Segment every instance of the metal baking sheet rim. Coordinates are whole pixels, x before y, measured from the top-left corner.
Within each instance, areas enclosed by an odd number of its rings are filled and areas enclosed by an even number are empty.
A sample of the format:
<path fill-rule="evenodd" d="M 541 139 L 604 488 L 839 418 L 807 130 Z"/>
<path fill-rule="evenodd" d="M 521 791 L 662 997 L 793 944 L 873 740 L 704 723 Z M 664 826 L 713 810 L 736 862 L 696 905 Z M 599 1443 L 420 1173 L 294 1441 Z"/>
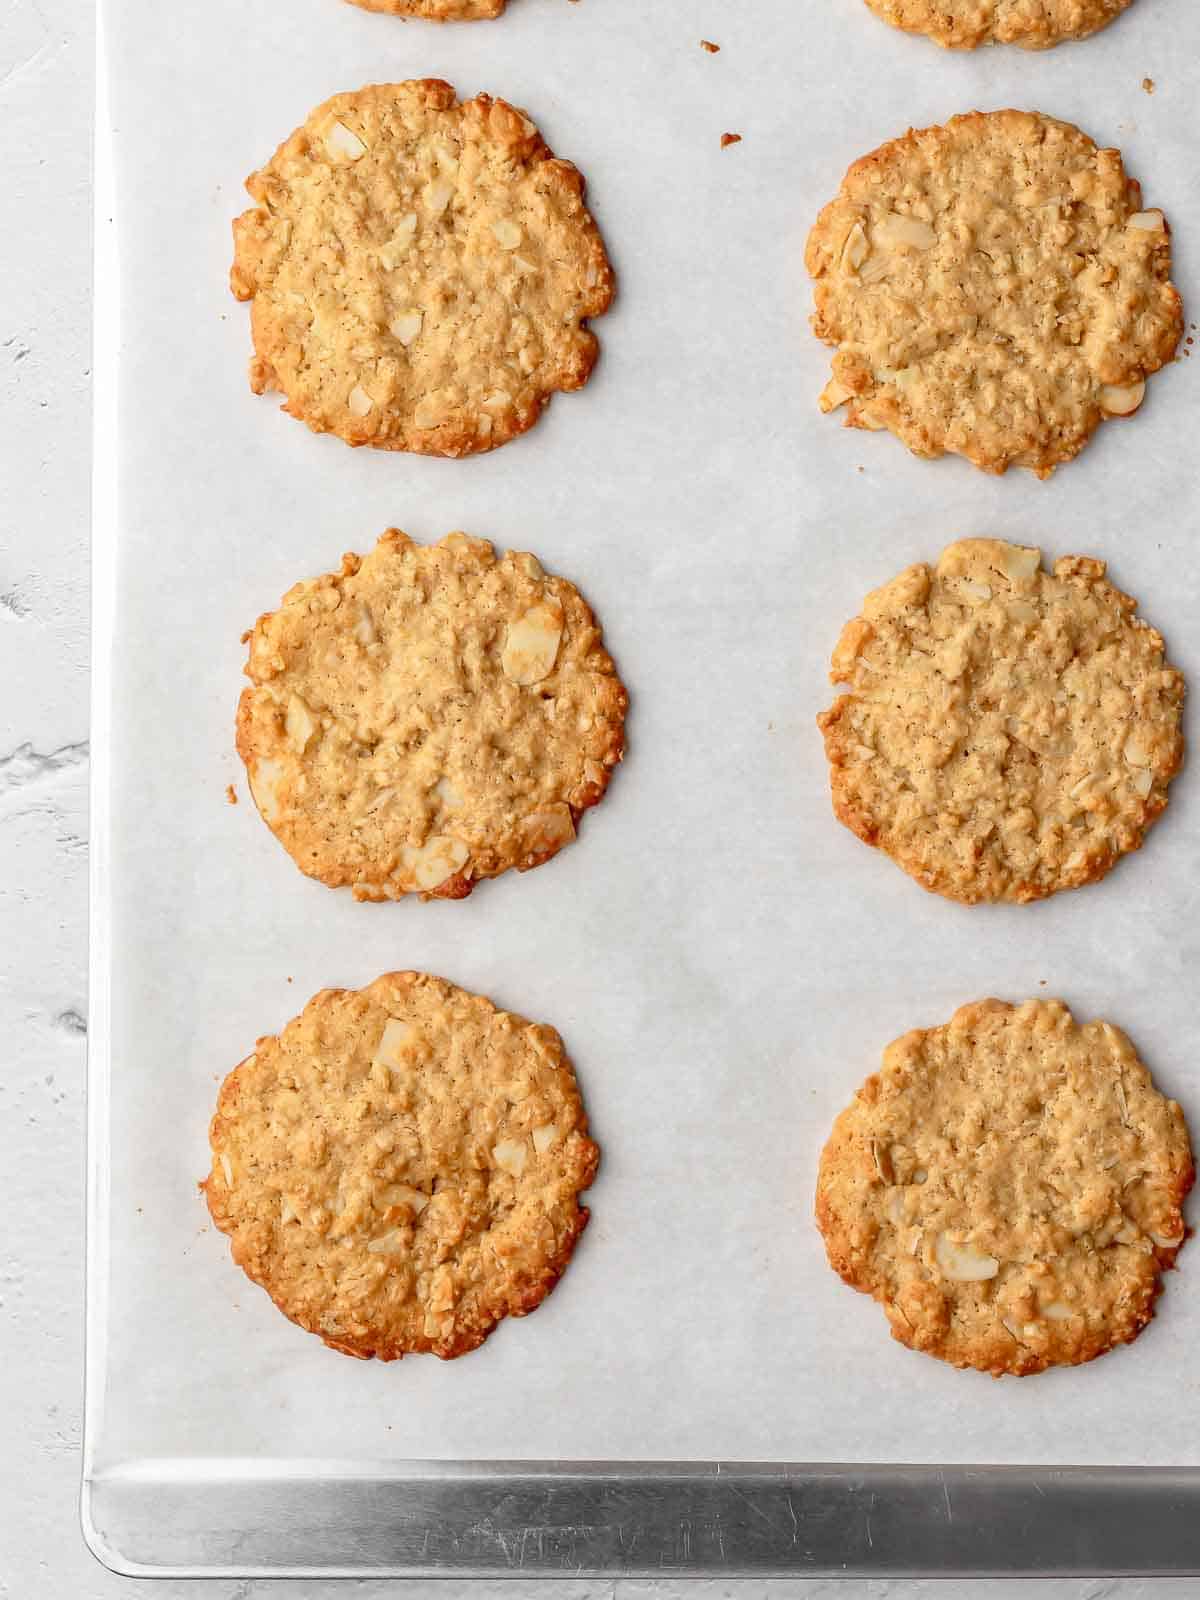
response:
<path fill-rule="evenodd" d="M 94 374 L 92 566 L 92 715 L 85 1412 L 80 1518 L 86 1546 L 107 1569 L 129 1577 L 743 1576 L 1095 1576 L 1200 1575 L 1200 1469 L 667 1462 L 423 1462 L 364 1464 L 204 1458 L 132 1461 L 94 1470 L 103 1366 L 108 1190 L 105 1154 L 108 1107 L 110 939 L 105 916 L 108 889 L 109 699 L 117 490 L 115 459 L 119 301 L 104 5 L 98 9 L 94 185 Z"/>
<path fill-rule="evenodd" d="M 115 1468 L 83 1483 L 83 1526 L 90 1549 L 107 1567 L 128 1576 L 604 1576 L 926 1575 L 1029 1576 L 1066 1572 L 1077 1576 L 1200 1572 L 1200 1472 L 1092 1468 L 1072 1469 L 669 1463 L 655 1464 L 415 1463 L 339 1472 L 327 1463 L 154 1461 Z"/>

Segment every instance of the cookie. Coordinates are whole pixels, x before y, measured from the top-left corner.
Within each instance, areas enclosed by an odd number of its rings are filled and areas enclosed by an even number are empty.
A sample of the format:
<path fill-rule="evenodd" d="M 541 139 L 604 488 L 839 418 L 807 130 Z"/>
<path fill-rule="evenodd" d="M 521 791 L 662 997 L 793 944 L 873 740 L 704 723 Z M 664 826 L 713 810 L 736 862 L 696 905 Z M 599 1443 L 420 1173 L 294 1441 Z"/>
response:
<path fill-rule="evenodd" d="M 415 17 L 436 21 L 458 21 L 491 19 L 501 16 L 507 0 L 349 0 L 362 9 L 406 17 Z"/>
<path fill-rule="evenodd" d="M 237 744 L 259 812 L 303 871 L 331 887 L 349 886 L 359 900 L 465 897 L 480 879 L 541 865 L 574 839 L 581 814 L 601 799 L 623 750 L 627 696 L 591 611 L 571 583 L 548 575 L 528 553 L 497 556 L 490 544 L 455 532 L 433 546 L 420 546 L 393 528 L 367 557 L 344 556 L 340 571 L 298 584 L 249 633 L 248 687 L 242 693 L 237 716 Z"/>
<path fill-rule="evenodd" d="M 1132 0 L 865 0 L 872 10 L 895 28 L 927 36 L 946 49 L 971 49 L 991 43 L 1015 44 L 1027 49 L 1044 49 L 1066 41 L 1082 39 L 1105 27 L 1130 4 Z"/>
<path fill-rule="evenodd" d="M 1100 149 L 1079 129 L 1038 114 L 1009 110 L 954 117 L 946 126 L 911 131 L 851 165 L 837 197 L 822 210 L 809 236 L 805 262 L 815 282 L 814 332 L 837 350 L 819 407 L 826 413 L 845 404 L 847 426 L 890 431 L 920 457 L 959 454 L 990 473 L 1021 465 L 1044 477 L 1081 450 L 1104 418 L 1129 416 L 1141 405 L 1147 376 L 1172 359 L 1182 333 L 1181 299 L 1169 279 L 1171 256 L 1167 224 L 1160 210 L 1143 210 L 1139 186 L 1127 176 L 1118 151 Z"/>
<path fill-rule="evenodd" d="M 363 88 L 325 101 L 246 185 L 256 205 L 237 219 L 231 286 L 237 298 L 251 301 L 251 388 L 282 391 L 287 413 L 352 444 L 454 457 L 493 449 L 533 426 L 555 391 L 579 389 L 591 373 L 599 347 L 585 320 L 605 312 L 613 295 L 613 276 L 599 232 L 584 204 L 584 180 L 572 164 L 555 158 L 528 117 L 505 102 L 483 94 L 460 104 L 448 83 L 425 80 Z"/>
<path fill-rule="evenodd" d="M 1135 615 L 1136 602 L 1106 581 L 1103 561 L 1064 556 L 1049 573 L 1041 566 L 1040 551 L 993 540 L 964 540 L 947 547 L 935 567 L 916 564 L 867 597 L 861 614 L 845 626 L 833 654 L 831 680 L 849 687 L 817 720 L 825 738 L 835 815 L 864 841 L 881 848 L 925 888 L 961 902 L 1033 900 L 1100 879 L 1127 851 L 1136 850 L 1168 801 L 1167 786 L 1182 764 L 1184 678 L 1165 661 L 1162 636 Z"/>
<path fill-rule="evenodd" d="M 987 1000 L 963 1006 L 945 1026 L 911 1032 L 887 1047 L 881 1066 L 837 1119 L 820 1162 L 816 1210 L 831 1265 L 847 1283 L 882 1303 L 897 1341 L 961 1367 L 1018 1376 L 1085 1362 L 1136 1336 L 1151 1318 L 1162 1271 L 1172 1266 L 1186 1233 L 1180 1207 L 1195 1178 L 1187 1129 L 1180 1107 L 1160 1094 L 1124 1033 L 1104 1021 L 1077 1024 L 1060 1001 L 1030 1001 L 1019 1007 Z"/>
<path fill-rule="evenodd" d="M 383 976 L 362 990 L 323 990 L 276 1036 L 264 1037 L 223 1082 L 211 1127 L 212 1169 L 203 1186 L 214 1223 L 230 1238 L 232 1257 L 290 1319 L 345 1354 L 389 1360 L 420 1351 L 450 1359 L 477 1348 L 504 1316 L 523 1316 L 537 1307 L 562 1275 L 590 1214 L 577 1198 L 594 1180 L 600 1153 L 591 1139 L 571 1064 L 556 1031 L 505 1011 L 441 978 L 401 971 Z"/>

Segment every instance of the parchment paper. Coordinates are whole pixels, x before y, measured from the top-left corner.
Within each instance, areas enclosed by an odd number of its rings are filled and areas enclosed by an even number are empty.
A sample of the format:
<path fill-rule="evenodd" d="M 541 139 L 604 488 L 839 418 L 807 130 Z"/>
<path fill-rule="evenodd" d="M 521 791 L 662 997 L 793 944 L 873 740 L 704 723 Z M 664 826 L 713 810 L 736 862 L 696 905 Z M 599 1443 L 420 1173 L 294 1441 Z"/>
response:
<path fill-rule="evenodd" d="M 981 996 L 1054 996 L 1123 1025 L 1200 1133 L 1196 968 L 1200 821 L 1194 772 L 1184 774 L 1146 848 L 1101 885 L 1025 909 L 961 909 L 928 895 L 833 821 L 815 714 L 829 702 L 828 652 L 867 590 L 962 534 L 988 534 L 1101 557 L 1166 635 L 1171 656 L 1197 682 L 1197 359 L 1156 377 L 1136 421 L 1111 425 L 1050 483 L 913 460 L 890 436 L 847 432 L 815 408 L 829 358 L 807 330 L 806 230 L 851 160 L 907 127 L 1011 103 L 1062 116 L 1115 145 L 1174 226 L 1178 282 L 1192 311 L 1200 304 L 1200 178 L 1194 148 L 1199 20 L 1190 0 L 1142 0 L 1098 39 L 1036 56 L 1005 49 L 960 58 L 886 28 L 857 0 L 513 0 L 503 22 L 442 28 L 369 15 L 333 0 L 211 0 L 181 9 L 152 0 L 108 0 L 120 280 L 117 529 L 96 529 L 117 588 L 115 653 L 97 688 L 113 702 L 112 791 L 97 820 L 114 875 L 95 930 L 111 952 L 111 1181 L 104 1326 L 93 1326 L 97 1462 L 159 1456 L 649 1458 L 1122 1463 L 1199 1462 L 1200 1244 L 1185 1250 L 1152 1327 L 1132 1348 L 1076 1371 L 1000 1383 L 908 1353 L 890 1340 L 882 1311 L 833 1277 L 810 1215 L 816 1162 L 830 1123 L 893 1037 Z M 354 1363 L 291 1326 L 234 1267 L 196 1192 L 218 1078 L 317 990 L 412 966 L 442 974 L 563 1031 L 604 1153 L 591 1227 L 564 1281 L 543 1308 L 459 1362 Z M 232 745 L 245 629 L 295 581 L 369 546 L 390 523 L 428 540 L 459 527 L 537 556 L 579 584 L 597 610 L 633 699 L 628 760 L 576 845 L 542 870 L 483 886 L 466 903 L 365 907 L 303 879 L 254 813 Z M 619 274 L 620 301 L 598 325 L 603 359 L 583 394 L 558 398 L 530 435 L 490 456 L 457 463 L 346 449 L 248 393 L 248 313 L 227 294 L 231 218 L 245 203 L 240 183 L 324 96 L 365 83 L 425 74 L 526 105 L 556 151 L 578 162 Z"/>

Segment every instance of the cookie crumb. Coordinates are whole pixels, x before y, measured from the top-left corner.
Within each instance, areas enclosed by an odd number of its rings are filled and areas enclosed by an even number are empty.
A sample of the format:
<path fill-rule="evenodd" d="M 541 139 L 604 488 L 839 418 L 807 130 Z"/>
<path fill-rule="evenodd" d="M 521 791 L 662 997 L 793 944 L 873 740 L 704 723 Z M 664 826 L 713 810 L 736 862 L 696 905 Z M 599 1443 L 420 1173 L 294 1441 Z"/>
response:
<path fill-rule="evenodd" d="M 721 135 L 720 143 L 722 150 L 742 141 L 742 135 L 730 132 L 726 132 Z"/>
<path fill-rule="evenodd" d="M 705 51 L 712 54 L 719 53 L 721 47 L 717 44 L 706 39 L 700 39 L 700 45 Z"/>
<path fill-rule="evenodd" d="M 1149 95 L 1153 95 L 1155 91 L 1156 87 L 1155 81 L 1151 77 L 1147 76 L 1142 79 L 1141 88 Z"/>
<path fill-rule="evenodd" d="M 226 800 L 229 805 L 234 805 L 238 804 L 238 797 L 234 785 L 231 783 L 226 786 L 225 794 Z"/>

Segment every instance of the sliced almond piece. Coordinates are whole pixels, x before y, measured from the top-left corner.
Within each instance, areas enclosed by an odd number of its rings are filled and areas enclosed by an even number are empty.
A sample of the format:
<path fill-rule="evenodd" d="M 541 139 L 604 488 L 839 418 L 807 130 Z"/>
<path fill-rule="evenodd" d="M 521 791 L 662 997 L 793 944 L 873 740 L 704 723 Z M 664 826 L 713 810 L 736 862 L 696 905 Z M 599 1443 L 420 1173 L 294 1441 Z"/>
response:
<path fill-rule="evenodd" d="M 936 243 L 937 236 L 935 230 L 927 223 L 919 219 L 888 212 L 873 228 L 873 238 L 889 248 L 904 245 L 923 250 L 930 248 Z"/>
<path fill-rule="evenodd" d="M 552 1123 L 533 1128 L 531 1136 L 533 1147 L 536 1154 L 541 1155 L 547 1153 L 553 1144 L 557 1135 L 557 1127 Z"/>
<path fill-rule="evenodd" d="M 317 730 L 317 725 L 307 705 L 298 695 L 292 694 L 289 699 L 285 715 L 285 729 L 291 747 L 299 754 L 304 753 Z"/>
<path fill-rule="evenodd" d="M 411 310 L 400 314 L 389 323 L 389 332 L 406 348 L 411 346 L 421 332 L 423 321 L 423 314 L 418 310 Z"/>
<path fill-rule="evenodd" d="M 528 1146 L 524 1141 L 505 1140 L 498 1143 L 492 1150 L 493 1159 L 499 1168 L 515 1177 L 520 1177 L 523 1173 L 528 1159 Z"/>
<path fill-rule="evenodd" d="M 1053 1301 L 1039 1307 L 1040 1313 L 1045 1319 L 1052 1321 L 1065 1321 L 1079 1314 L 1071 1305 L 1062 1301 Z"/>
<path fill-rule="evenodd" d="M 1124 760 L 1130 765 L 1137 767 L 1149 767 L 1153 761 L 1153 753 L 1146 743 L 1144 730 L 1138 726 L 1128 736 L 1123 749 Z"/>
<path fill-rule="evenodd" d="M 1135 213 L 1129 217 L 1127 226 L 1136 230 L 1151 232 L 1164 231 L 1165 227 L 1164 214 L 1160 209 L 1151 209 Z"/>
<path fill-rule="evenodd" d="M 855 221 L 848 233 L 843 246 L 841 258 L 843 264 L 851 271 L 858 271 L 869 255 L 870 250 L 865 231 L 861 221 Z"/>
<path fill-rule="evenodd" d="M 465 798 L 452 782 L 451 780 L 443 776 L 439 778 L 434 787 L 434 791 L 446 809 L 456 809 L 462 807 L 465 802 Z"/>
<path fill-rule="evenodd" d="M 398 1019 L 392 1018 L 386 1024 L 373 1057 L 373 1063 L 389 1068 L 399 1068 L 405 1064 L 405 1050 L 415 1040 L 415 1034 L 410 1025 Z"/>
<path fill-rule="evenodd" d="M 261 814 L 268 823 L 274 823 L 280 820 L 283 810 L 279 787 L 285 771 L 281 763 L 264 758 L 248 771 L 248 780 L 252 795 Z"/>
<path fill-rule="evenodd" d="M 447 835 L 435 835 L 419 847 L 406 847 L 403 853 L 403 865 L 418 888 L 427 891 L 435 889 L 459 871 L 469 859 L 470 849 L 461 839 Z"/>
<path fill-rule="evenodd" d="M 367 146 L 355 133 L 339 121 L 334 121 L 326 133 L 324 140 L 326 149 L 330 156 L 341 161 L 356 161 L 366 152 Z"/>
<path fill-rule="evenodd" d="M 1145 381 L 1140 379 L 1129 385 L 1104 385 L 1100 390 L 1099 403 L 1102 410 L 1108 415 L 1119 416 L 1130 415 L 1138 409 L 1143 401 L 1145 390 Z"/>
<path fill-rule="evenodd" d="M 575 838 L 575 830 L 569 807 L 564 804 L 538 812 L 525 819 L 522 825 L 522 837 L 526 848 L 531 854 L 542 855 L 553 853 Z"/>
<path fill-rule="evenodd" d="M 491 228 L 492 234 L 503 249 L 511 251 L 517 249 L 521 243 L 523 238 L 522 229 L 509 219 L 503 218 L 492 223 Z"/>
<path fill-rule="evenodd" d="M 410 212 L 402 216 L 397 224 L 391 240 L 378 250 L 379 260 L 386 270 L 394 271 L 400 260 L 408 251 L 415 236 L 418 220 L 416 212 Z"/>
<path fill-rule="evenodd" d="M 443 178 L 436 178 L 429 183 L 424 193 L 424 203 L 426 211 L 435 216 L 443 214 L 449 204 L 454 192 L 453 185 Z"/>
<path fill-rule="evenodd" d="M 530 607 L 516 620 L 508 624 L 501 659 L 502 671 L 510 681 L 521 686 L 530 686 L 546 678 L 554 668 L 565 624 L 563 608 L 557 600 L 547 599 Z"/>
<path fill-rule="evenodd" d="M 347 407 L 353 415 L 360 418 L 366 416 L 373 408 L 374 403 L 371 397 L 361 385 L 356 384 L 351 390 L 347 398 Z"/>
<path fill-rule="evenodd" d="M 1006 577 L 1014 582 L 1028 581 L 1035 577 L 1041 566 L 1041 549 L 1036 547 L 1024 547 L 1012 544 L 1002 544 L 999 556 L 999 567 Z"/>
<path fill-rule="evenodd" d="M 950 1280 L 963 1282 L 986 1281 L 998 1275 L 1000 1264 L 996 1258 L 977 1250 L 969 1244 L 956 1243 L 946 1232 L 939 1234 L 935 1243 L 935 1258 L 942 1273 Z"/>

